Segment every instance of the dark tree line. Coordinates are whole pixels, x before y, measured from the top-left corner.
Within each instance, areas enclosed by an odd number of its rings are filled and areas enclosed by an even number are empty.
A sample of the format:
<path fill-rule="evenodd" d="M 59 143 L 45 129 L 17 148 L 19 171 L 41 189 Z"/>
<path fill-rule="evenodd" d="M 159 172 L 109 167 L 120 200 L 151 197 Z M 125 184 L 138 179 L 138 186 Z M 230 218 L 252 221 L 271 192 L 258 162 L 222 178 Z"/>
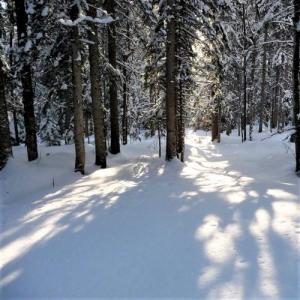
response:
<path fill-rule="evenodd" d="M 158 137 L 160 156 L 162 138 L 166 138 L 166 159 L 171 160 L 176 157 L 184 161 L 184 139 L 186 126 L 212 130 L 212 141 L 220 142 L 221 132 L 231 133 L 232 129 L 237 129 L 243 141 L 253 140 L 253 130 L 257 127 L 258 133 L 266 130 L 282 132 L 289 124 L 295 128 L 296 162 L 296 171 L 300 171 L 299 46 L 299 1 L 285 0 L 250 0 L 246 3 L 199 0 L 151 0 L 147 1 L 113 0 L 62 0 L 44 1 L 9 0 L 1 2 L 0 87 L 0 164 L 2 168 L 12 152 L 11 144 L 17 145 L 21 142 L 26 144 L 29 162 L 38 158 L 38 140 L 49 145 L 59 145 L 63 142 L 75 144 L 75 171 L 85 173 L 85 139 L 94 134 L 95 150 L 95 163 L 102 168 L 107 167 L 107 151 L 117 155 L 121 150 L 120 144 L 126 145 L 129 138 L 139 139 L 142 133 Z M 289 38 L 292 27 L 294 32 L 294 39 Z"/>

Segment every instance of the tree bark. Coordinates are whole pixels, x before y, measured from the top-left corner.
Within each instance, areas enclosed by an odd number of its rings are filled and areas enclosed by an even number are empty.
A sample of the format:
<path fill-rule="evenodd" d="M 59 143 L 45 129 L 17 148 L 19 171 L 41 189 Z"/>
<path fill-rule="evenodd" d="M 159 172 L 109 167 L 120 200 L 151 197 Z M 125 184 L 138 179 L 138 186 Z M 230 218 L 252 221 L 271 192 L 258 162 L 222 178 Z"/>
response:
<path fill-rule="evenodd" d="M 243 135 L 243 141 L 246 141 L 247 139 L 247 67 L 246 48 L 246 21 L 245 8 L 245 4 L 243 4 L 243 52 L 243 115 L 242 119 Z"/>
<path fill-rule="evenodd" d="M 251 90 L 249 100 L 249 140 L 252 141 L 253 137 L 253 125 L 255 121 L 255 78 L 256 60 L 257 56 L 256 45 L 256 41 L 254 41 L 254 49 L 252 55 L 252 61 L 251 80 L 251 85 L 252 83 Z"/>
<path fill-rule="evenodd" d="M 274 97 L 272 97 L 271 114 L 271 130 L 275 128 L 277 128 L 278 122 L 278 117 L 279 107 L 278 109 L 279 103 L 279 96 L 280 90 L 279 86 L 280 74 L 280 67 L 278 66 L 276 67 L 275 76 L 275 90 Z"/>
<path fill-rule="evenodd" d="M 174 13 L 175 7 L 175 0 L 167 0 L 168 10 L 167 33 L 166 58 L 166 106 L 167 128 L 166 156 L 166 160 L 171 160 L 175 157 L 177 153 L 176 130 L 176 25 Z"/>
<path fill-rule="evenodd" d="M 261 133 L 263 129 L 264 113 L 265 106 L 266 88 L 266 81 L 267 61 L 267 45 L 266 45 L 268 34 L 268 29 L 267 24 L 265 24 L 264 33 L 264 42 L 263 49 L 262 68 L 262 76 L 261 95 L 259 113 L 259 133 Z"/>
<path fill-rule="evenodd" d="M 82 92 L 81 69 L 81 64 L 80 43 L 79 30 L 78 26 L 73 26 L 71 30 L 72 46 L 72 73 L 73 91 L 74 113 L 74 131 L 75 153 L 76 156 L 75 161 L 75 172 L 79 171 L 82 174 L 84 174 L 85 162 L 84 131 L 84 126 L 83 105 Z M 70 13 L 71 20 L 74 21 L 79 17 L 79 9 L 76 4 L 71 6 Z"/>
<path fill-rule="evenodd" d="M 10 139 L 10 134 L 8 117 L 7 113 L 7 109 L 5 93 L 4 73 L 3 66 L 1 60 L 0 61 L 0 170 L 4 167 L 10 155 L 11 156 L 12 155 L 12 151 Z"/>
<path fill-rule="evenodd" d="M 299 30 L 300 24 L 300 4 L 299 0 L 294 0 L 294 8 L 295 12 L 294 19 L 294 47 L 293 70 L 293 80 L 294 86 L 293 84 L 294 107 L 294 120 L 296 132 L 295 133 L 295 142 L 296 164 L 296 172 L 300 172 L 300 83 L 299 74 L 300 70 L 299 66 L 300 64 L 299 60 L 300 52 L 300 28 Z"/>
<path fill-rule="evenodd" d="M 112 154 L 116 154 L 120 153 L 120 144 L 119 121 L 118 97 L 117 91 L 116 76 L 110 73 L 110 85 L 109 89 L 110 101 L 110 112 L 111 134 L 111 140 L 110 151 Z M 108 28 L 108 56 L 110 64 L 115 70 L 117 66 L 116 53 L 116 35 L 115 22 L 111 22 Z M 107 12 L 114 18 L 115 12 L 115 0 L 108 0 L 106 4 L 107 8 Z"/>
<path fill-rule="evenodd" d="M 20 70 L 21 75 L 21 79 L 23 90 L 24 117 L 25 128 L 26 134 L 26 141 L 28 158 L 29 162 L 38 158 L 37 142 L 36 133 L 36 128 L 34 110 L 34 94 L 32 86 L 32 80 L 31 67 L 26 54 L 24 51 L 24 48 L 27 42 L 27 22 L 28 18 L 25 9 L 25 5 L 24 0 L 15 0 L 16 22 L 17 26 L 18 38 L 18 45 L 20 49 L 22 49 L 23 58 L 22 63 Z"/>
<path fill-rule="evenodd" d="M 215 142 L 220 143 L 221 139 L 220 132 L 220 108 L 218 104 L 216 108 L 212 115 L 212 142 Z"/>
<path fill-rule="evenodd" d="M 126 67 L 124 67 L 123 72 L 124 81 L 123 84 L 123 104 L 122 125 L 122 137 L 123 145 L 126 145 L 128 141 L 127 140 L 128 133 L 128 129 L 127 110 L 127 74 Z"/>
<path fill-rule="evenodd" d="M 94 126 L 95 144 L 95 164 L 102 168 L 106 168 L 107 164 L 106 159 L 106 142 L 104 130 L 104 120 L 103 103 L 101 97 L 101 93 L 100 70 L 99 71 L 100 64 L 99 41 L 97 26 L 95 23 L 91 23 L 90 26 L 89 36 L 89 40 L 93 42 L 92 44 L 89 44 L 89 53 L 90 69 L 91 87 L 92 109 L 92 113 Z M 91 0 L 88 13 L 91 17 L 95 18 L 97 15 L 96 5 L 98 4 L 98 0 Z"/>
<path fill-rule="evenodd" d="M 14 71 L 13 60 L 13 50 L 14 30 L 14 26 L 15 22 L 14 13 L 13 3 L 11 2 L 8 7 L 10 12 L 9 17 L 11 25 L 10 36 L 10 46 L 9 57 L 9 61 L 11 72 L 11 77 L 14 78 L 15 70 Z M 20 144 L 19 133 L 18 126 L 18 122 L 16 105 L 14 97 L 14 80 L 12 79 L 9 84 L 10 86 L 10 99 L 12 107 L 13 117 L 14 128 L 15 138 L 14 145 L 17 146 Z"/>

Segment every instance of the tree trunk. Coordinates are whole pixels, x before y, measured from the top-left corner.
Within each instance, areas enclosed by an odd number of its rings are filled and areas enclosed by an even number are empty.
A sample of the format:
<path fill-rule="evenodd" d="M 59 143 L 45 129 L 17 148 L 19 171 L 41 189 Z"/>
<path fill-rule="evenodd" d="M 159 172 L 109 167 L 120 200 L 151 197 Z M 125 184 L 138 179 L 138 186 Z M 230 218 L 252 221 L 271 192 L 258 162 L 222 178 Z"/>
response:
<path fill-rule="evenodd" d="M 166 156 L 166 160 L 171 160 L 175 157 L 177 153 L 176 130 L 176 25 L 174 13 L 175 9 L 175 0 L 167 0 L 168 10 L 167 33 L 166 58 L 166 106 L 167 128 Z"/>
<path fill-rule="evenodd" d="M 12 153 L 10 138 L 9 122 L 8 121 L 7 108 L 5 94 L 4 73 L 3 66 L 1 60 L 0 61 L 0 170 L 4 167 L 9 157 Z"/>
<path fill-rule="evenodd" d="M 268 34 L 268 29 L 267 24 L 265 24 L 264 33 L 263 55 L 262 62 L 262 76 L 261 95 L 259 113 L 259 133 L 261 133 L 263 129 L 264 113 L 265 106 L 266 88 L 266 78 L 267 64 L 267 45 L 266 45 Z"/>
<path fill-rule="evenodd" d="M 123 74 L 124 78 L 123 87 L 123 106 L 122 125 L 122 135 L 123 145 L 126 145 L 127 143 L 128 130 L 127 113 L 127 78 L 126 80 L 127 74 L 126 67 L 124 67 Z"/>
<path fill-rule="evenodd" d="M 84 126 L 83 105 L 82 92 L 81 69 L 81 63 L 80 43 L 79 30 L 78 26 L 73 26 L 71 30 L 72 46 L 72 73 L 73 91 L 74 113 L 74 132 L 75 152 L 76 156 L 75 161 L 75 172 L 79 171 L 82 174 L 84 174 L 85 162 L 84 131 Z M 79 9 L 77 5 L 72 5 L 70 12 L 70 16 L 72 21 L 76 20 L 79 16 Z"/>
<path fill-rule="evenodd" d="M 178 116 L 177 135 L 177 144 L 178 146 L 177 153 L 180 154 L 180 158 L 181 162 L 184 162 L 184 140 L 185 132 L 184 113 L 184 106 L 183 91 L 182 80 L 180 80 L 179 87 L 178 99 L 177 104 L 178 105 L 177 112 Z"/>
<path fill-rule="evenodd" d="M 18 125 L 17 112 L 14 95 L 14 80 L 12 79 L 10 82 L 10 99 L 12 107 L 13 117 L 14 128 L 15 138 L 14 145 L 17 146 L 20 144 L 19 134 Z M 9 60 L 11 72 L 10 71 L 12 78 L 13 78 L 15 73 L 14 71 L 13 54 L 13 50 L 14 30 L 14 23 L 15 25 L 14 14 L 13 3 L 9 3 L 10 5 L 8 6 L 10 11 L 10 15 L 9 13 L 11 26 L 10 35 L 10 43 Z"/>
<path fill-rule="evenodd" d="M 128 115 L 127 117 L 128 111 L 128 99 L 129 95 L 128 90 L 128 75 L 126 67 L 126 64 L 128 60 L 130 53 L 129 55 L 130 47 L 130 30 L 129 21 L 127 21 L 126 28 L 126 33 L 125 37 L 126 39 L 125 43 L 127 44 L 127 54 L 125 50 L 125 53 L 123 59 L 124 66 L 123 69 L 123 76 L 124 80 L 123 85 L 123 103 L 122 108 L 123 106 L 122 123 L 122 135 L 123 145 L 126 145 L 128 141 L 127 142 L 128 130 Z M 129 11 L 126 12 L 129 13 Z"/>
<path fill-rule="evenodd" d="M 221 132 L 220 123 L 220 116 L 221 112 L 220 105 L 221 104 L 217 103 L 215 109 L 215 110 L 212 115 L 212 142 L 215 142 L 220 143 L 221 139 L 220 130 Z M 217 102 L 219 102 L 218 99 Z"/>
<path fill-rule="evenodd" d="M 34 110 L 34 94 L 32 86 L 32 80 L 31 67 L 27 57 L 23 57 L 20 70 L 21 75 L 21 79 L 23 90 L 24 117 L 25 128 L 26 134 L 26 141 L 28 158 L 29 162 L 38 158 L 37 142 L 36 133 L 36 128 Z M 25 9 L 25 5 L 24 0 L 15 0 L 16 21 L 17 25 L 18 39 L 18 45 L 21 50 L 23 55 L 26 56 L 24 50 L 27 40 L 27 15 Z"/>
<path fill-rule="evenodd" d="M 243 41 L 244 39 L 243 44 L 243 116 L 242 120 L 243 134 L 243 141 L 246 141 L 247 139 L 247 66 L 246 47 L 246 19 L 245 10 L 245 6 L 243 3 Z"/>
<path fill-rule="evenodd" d="M 294 35 L 294 48 L 293 71 L 293 80 L 294 86 L 293 84 L 294 106 L 294 121 L 296 130 L 295 137 L 295 142 L 296 164 L 296 172 L 300 172 L 300 85 L 299 73 L 300 71 L 299 65 L 300 65 L 299 59 L 300 53 L 300 31 L 299 27 L 300 21 L 300 4 L 299 0 L 294 0 L 294 8 L 295 12 L 294 19 L 294 24 L 295 28 Z"/>
<path fill-rule="evenodd" d="M 253 125 L 255 121 L 255 78 L 256 60 L 257 56 L 256 45 L 256 40 L 254 43 L 254 49 L 252 55 L 252 63 L 251 78 L 251 82 L 252 86 L 251 87 L 251 91 L 249 99 L 249 140 L 252 141 L 253 137 Z"/>
<path fill-rule="evenodd" d="M 110 152 L 113 154 L 118 154 L 120 151 L 120 144 L 119 121 L 118 98 L 117 91 L 116 76 L 110 73 L 110 86 L 109 90 L 110 98 L 110 112 L 111 134 L 111 139 Z M 115 22 L 111 22 L 108 28 L 108 56 L 110 64 L 115 70 L 117 66 L 116 53 L 116 35 Z M 114 19 L 115 9 L 115 0 L 107 0 L 107 11 Z"/>
<path fill-rule="evenodd" d="M 100 64 L 99 41 L 98 32 L 97 27 L 95 23 L 91 23 L 90 26 L 89 36 L 89 40 L 93 42 L 92 44 L 89 44 L 89 53 L 90 69 L 91 87 L 92 109 L 92 113 L 94 126 L 95 144 L 95 164 L 102 168 L 106 168 L 107 164 L 106 159 L 106 141 L 104 131 L 104 120 L 103 103 L 101 100 L 101 92 L 100 69 L 99 71 Z M 98 4 L 98 0 L 91 0 L 88 13 L 91 17 L 95 18 L 97 15 L 96 5 Z"/>
<path fill-rule="evenodd" d="M 278 119 L 278 114 L 279 108 L 278 110 L 279 102 L 279 96 L 280 90 L 279 86 L 280 74 L 280 67 L 278 66 L 276 67 L 275 82 L 275 91 L 273 99 L 272 97 L 271 115 L 271 130 L 277 127 Z"/>

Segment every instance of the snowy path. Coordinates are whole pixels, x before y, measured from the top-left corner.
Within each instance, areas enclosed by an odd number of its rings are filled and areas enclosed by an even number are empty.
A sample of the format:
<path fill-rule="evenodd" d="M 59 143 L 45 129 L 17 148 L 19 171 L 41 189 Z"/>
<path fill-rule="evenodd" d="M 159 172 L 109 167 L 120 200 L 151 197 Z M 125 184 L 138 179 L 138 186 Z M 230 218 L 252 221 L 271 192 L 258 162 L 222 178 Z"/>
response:
<path fill-rule="evenodd" d="M 15 158 L 0 175 L 1 221 L 0 280 L 2 299 L 26 298 L 31 299 L 53 297 L 57 299 L 81 297 L 90 298 L 134 297 L 139 298 L 172 298 L 251 299 L 255 298 L 290 299 L 299 297 L 299 235 L 300 231 L 299 208 L 299 181 L 294 175 L 291 155 L 276 138 L 241 145 L 237 137 L 225 137 L 221 145 L 212 145 L 207 137 L 189 133 L 187 140 L 187 160 L 185 164 L 176 161 L 166 164 L 163 159 L 158 159 L 152 141 L 128 145 L 122 149 L 122 154 L 110 159 L 110 168 L 98 171 L 93 165 L 93 148 L 88 145 L 88 175 L 83 177 L 72 173 L 73 161 L 73 146 L 41 148 L 41 160 L 33 163 L 26 163 L 24 148 L 15 149 Z"/>

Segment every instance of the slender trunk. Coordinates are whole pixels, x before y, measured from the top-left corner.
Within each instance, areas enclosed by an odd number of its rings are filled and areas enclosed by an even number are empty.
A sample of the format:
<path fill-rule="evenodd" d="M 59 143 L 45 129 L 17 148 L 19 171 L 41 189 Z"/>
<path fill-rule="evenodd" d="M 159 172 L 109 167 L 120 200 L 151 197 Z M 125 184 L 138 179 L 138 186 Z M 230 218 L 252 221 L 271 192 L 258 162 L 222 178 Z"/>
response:
<path fill-rule="evenodd" d="M 160 123 L 161 124 L 160 120 L 158 120 L 158 135 L 159 149 L 159 156 L 161 159 L 161 153 L 162 155 L 161 150 L 161 127 Z"/>
<path fill-rule="evenodd" d="M 10 139 L 9 120 L 8 122 L 7 108 L 5 94 L 4 72 L 2 62 L 0 59 L 0 138 L 0 170 L 4 167 L 10 155 L 12 155 L 12 151 Z"/>
<path fill-rule="evenodd" d="M 243 130 L 243 141 L 246 141 L 247 139 L 247 66 L 246 47 L 246 19 L 245 10 L 245 6 L 243 3 L 243 33 L 244 37 L 243 46 L 243 118 L 242 122 Z"/>
<path fill-rule="evenodd" d="M 24 53 L 24 48 L 26 44 L 27 40 L 27 22 L 28 18 L 25 9 L 25 5 L 24 0 L 15 0 L 16 22 L 17 26 L 18 38 L 18 45 L 21 50 L 23 55 L 22 64 L 20 69 L 22 86 L 23 88 L 24 119 L 26 135 L 26 141 L 28 158 L 29 162 L 38 158 L 38 154 L 36 132 L 36 128 L 34 110 L 34 94 L 32 84 L 32 80 L 31 67 L 25 52 Z"/>
<path fill-rule="evenodd" d="M 85 138 L 88 138 L 89 134 L 89 119 L 88 112 L 86 109 L 84 113 L 85 129 Z"/>
<path fill-rule="evenodd" d="M 14 95 L 14 81 L 13 79 L 10 82 L 10 96 L 12 108 L 13 116 L 14 129 L 15 137 L 15 144 L 16 146 L 20 144 L 19 132 L 18 127 L 18 123 L 16 105 Z M 13 49 L 14 29 L 14 18 L 13 7 L 10 7 L 10 20 L 12 27 L 11 26 L 10 37 L 10 45 L 9 60 L 11 71 L 11 77 L 13 78 L 14 77 L 13 58 Z"/>
<path fill-rule="evenodd" d="M 176 24 L 174 15 L 175 7 L 175 0 L 168 0 L 167 2 L 169 13 L 168 11 L 167 32 L 166 59 L 166 106 L 167 128 L 166 156 L 166 160 L 171 160 L 175 157 L 177 153 L 176 132 Z"/>
<path fill-rule="evenodd" d="M 84 174 L 85 162 L 84 131 L 84 125 L 83 106 L 82 91 L 81 70 L 81 66 L 80 41 L 79 30 L 78 26 L 73 26 L 71 30 L 72 46 L 72 73 L 73 91 L 74 113 L 74 132 L 75 152 L 76 156 L 75 161 L 75 172 L 79 171 L 82 174 Z M 79 17 L 79 9 L 76 4 L 71 6 L 70 12 L 70 16 L 73 22 L 75 20 Z"/>
<path fill-rule="evenodd" d="M 14 126 L 15 140 L 15 144 L 13 145 L 18 146 L 20 143 L 19 132 L 18 127 L 18 123 L 17 112 L 15 108 L 13 108 L 13 120 Z"/>
<path fill-rule="evenodd" d="M 295 137 L 295 142 L 296 164 L 296 172 L 300 172 L 300 82 L 299 78 L 300 66 L 299 58 L 300 54 L 300 31 L 299 27 L 300 21 L 300 3 L 298 0 L 294 0 L 294 8 L 295 12 L 294 19 L 294 24 L 295 28 L 294 35 L 294 48 L 293 71 L 293 80 L 294 86 L 293 84 L 294 107 L 294 121 L 296 130 Z"/>
<path fill-rule="evenodd" d="M 120 153 L 120 144 L 119 121 L 118 99 L 117 90 L 116 76 L 110 73 L 110 85 L 109 89 L 110 101 L 110 112 L 111 134 L 111 140 L 110 151 L 112 154 L 116 154 Z M 110 65 L 115 69 L 117 68 L 116 51 L 116 35 L 115 22 L 112 22 L 108 28 L 108 56 Z M 107 3 L 107 11 L 114 19 L 115 11 L 115 0 L 108 0 Z"/>
<path fill-rule="evenodd" d="M 252 83 L 251 89 L 251 93 L 249 99 L 249 140 L 252 141 L 253 137 L 253 124 L 255 121 L 255 79 L 256 59 L 257 55 L 256 46 L 256 40 L 254 43 L 254 50 L 252 54 L 252 61 L 251 80 L 251 85 Z"/>
<path fill-rule="evenodd" d="M 150 133 L 151 137 L 155 136 L 156 129 L 157 117 L 156 115 L 156 117 L 152 117 L 150 121 Z M 154 105 L 156 104 L 156 101 L 153 96 L 153 88 L 152 84 L 150 84 L 149 89 L 149 91 L 150 103 Z"/>
<path fill-rule="evenodd" d="M 123 106 L 122 123 L 122 135 L 123 145 L 126 145 L 128 141 L 127 142 L 128 130 L 128 115 L 127 117 L 128 111 L 128 96 L 129 98 L 128 90 L 128 86 L 127 82 L 128 80 L 128 76 L 126 66 L 127 61 L 129 56 L 130 46 L 130 32 L 129 21 L 127 21 L 126 28 L 126 33 L 125 37 L 126 39 L 125 43 L 127 44 L 127 49 L 128 53 L 125 53 L 123 63 L 124 63 L 123 74 L 124 81 L 123 84 L 123 103 L 122 108 Z"/>
<path fill-rule="evenodd" d="M 279 97 L 280 89 L 279 85 L 280 75 L 280 67 L 278 66 L 276 67 L 275 82 L 275 94 L 273 98 L 272 99 L 272 104 L 271 125 L 271 129 L 277 128 L 278 120 L 278 114 L 279 108 L 278 110 L 279 102 Z"/>
<path fill-rule="evenodd" d="M 184 106 L 183 91 L 183 84 L 181 79 L 179 85 L 178 102 L 178 106 L 179 106 L 177 114 L 178 113 L 179 114 L 178 123 L 178 128 L 177 126 L 178 132 L 178 151 L 177 149 L 178 155 L 180 152 L 180 159 L 183 163 L 184 161 L 184 137 L 185 133 L 184 114 L 184 109 L 183 104 Z"/>
<path fill-rule="evenodd" d="M 124 68 L 123 73 L 124 78 L 123 87 L 123 106 L 122 125 L 122 135 L 123 145 L 126 145 L 128 141 L 127 142 L 128 131 L 127 112 L 127 84 L 126 79 L 127 75 L 126 68 Z"/>
<path fill-rule="evenodd" d="M 264 42 L 263 49 L 262 68 L 262 78 L 261 91 L 261 95 L 259 111 L 259 132 L 261 133 L 263 129 L 264 115 L 265 102 L 266 92 L 266 81 L 267 61 L 267 45 L 266 45 L 268 34 L 268 26 L 269 25 L 265 24 L 264 33 Z"/>
<path fill-rule="evenodd" d="M 97 27 L 95 23 L 90 24 L 89 38 L 93 43 L 89 45 L 90 76 L 91 80 L 91 87 L 92 109 L 92 113 L 94 126 L 95 144 L 95 164 L 102 168 L 106 168 L 107 164 L 106 159 L 106 142 L 104 130 L 104 114 L 103 109 L 104 105 L 101 96 L 101 85 L 100 74 L 99 70 L 100 66 L 99 39 Z M 98 4 L 98 0 L 91 0 L 88 13 L 91 17 L 95 18 L 97 15 L 96 5 Z"/>
<path fill-rule="evenodd" d="M 215 99 L 216 103 L 215 104 L 215 109 L 212 115 L 212 142 L 215 142 L 220 143 L 221 139 L 220 131 L 221 131 L 220 125 L 221 113 L 220 103 L 219 99 Z"/>

